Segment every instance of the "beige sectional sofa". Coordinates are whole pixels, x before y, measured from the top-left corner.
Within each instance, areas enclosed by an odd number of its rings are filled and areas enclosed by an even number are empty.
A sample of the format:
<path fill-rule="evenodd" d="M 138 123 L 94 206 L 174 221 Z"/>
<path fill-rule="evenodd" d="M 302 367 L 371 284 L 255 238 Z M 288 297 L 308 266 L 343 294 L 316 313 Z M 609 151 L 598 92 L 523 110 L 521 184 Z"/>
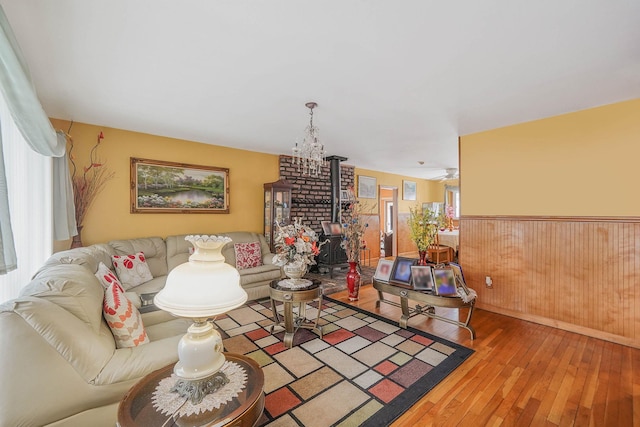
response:
<path fill-rule="evenodd" d="M 137 347 L 117 349 L 112 333 L 102 315 L 104 289 L 94 274 L 100 261 L 112 269 L 111 256 L 143 252 L 154 279 L 129 290 L 126 296 L 139 306 L 139 295 L 161 290 L 171 269 L 188 260 L 190 243 L 184 240 L 185 235 L 166 237 L 154 237 L 116 241 L 60 252 L 51 256 L 17 298 L 0 305 L 0 426 L 115 426 L 118 403 L 127 391 L 141 378 L 150 372 L 177 361 L 177 343 L 190 323 L 185 319 L 177 319 L 162 310 L 141 313 L 150 342 Z M 263 236 L 248 232 L 223 233 L 233 240 L 222 249 L 226 261 L 235 267 L 234 243 L 259 241 L 261 245 L 264 265 L 240 271 L 241 283 L 252 300 L 268 296 L 269 281 L 282 277 L 281 269 L 271 264 L 272 255 Z"/>

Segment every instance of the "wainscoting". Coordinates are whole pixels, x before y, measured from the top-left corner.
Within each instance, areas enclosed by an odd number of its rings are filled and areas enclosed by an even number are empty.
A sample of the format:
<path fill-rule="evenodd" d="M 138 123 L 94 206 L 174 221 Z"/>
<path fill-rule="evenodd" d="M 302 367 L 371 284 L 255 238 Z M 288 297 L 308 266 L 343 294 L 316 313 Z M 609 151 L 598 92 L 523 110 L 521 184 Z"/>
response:
<path fill-rule="evenodd" d="M 640 349 L 640 218 L 548 217 L 501 217 L 467 216 L 460 219 L 460 259 L 467 283 L 478 292 L 477 307 L 483 309 L 635 347 Z M 492 276 L 493 288 L 487 288 L 485 284 L 485 276 Z"/>

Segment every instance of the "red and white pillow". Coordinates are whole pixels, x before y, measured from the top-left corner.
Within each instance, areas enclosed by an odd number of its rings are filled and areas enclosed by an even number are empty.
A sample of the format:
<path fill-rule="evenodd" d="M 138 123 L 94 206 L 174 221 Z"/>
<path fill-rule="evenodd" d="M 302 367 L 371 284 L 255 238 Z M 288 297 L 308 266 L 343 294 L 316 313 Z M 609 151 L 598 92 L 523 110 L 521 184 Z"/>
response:
<path fill-rule="evenodd" d="M 118 277 L 124 289 L 129 289 L 149 281 L 153 279 L 153 278 L 145 258 L 143 252 L 137 252 L 139 253 L 128 255 L 112 255 L 112 261 Z"/>
<path fill-rule="evenodd" d="M 98 279 L 104 288 L 107 289 L 110 284 L 115 283 L 121 284 L 117 277 L 115 273 L 110 270 L 104 263 L 100 262 L 97 271 L 95 275 Z"/>
<path fill-rule="evenodd" d="M 250 243 L 235 243 L 234 246 L 236 261 L 236 267 L 238 270 L 256 267 L 263 265 L 262 259 L 261 248 L 259 242 L 252 242 Z"/>
<path fill-rule="evenodd" d="M 140 313 L 130 300 L 125 297 L 124 291 L 118 282 L 113 282 L 106 288 L 103 304 L 103 314 L 105 319 L 113 334 L 117 348 L 122 348 L 133 347 L 150 342 L 145 330 Z"/>

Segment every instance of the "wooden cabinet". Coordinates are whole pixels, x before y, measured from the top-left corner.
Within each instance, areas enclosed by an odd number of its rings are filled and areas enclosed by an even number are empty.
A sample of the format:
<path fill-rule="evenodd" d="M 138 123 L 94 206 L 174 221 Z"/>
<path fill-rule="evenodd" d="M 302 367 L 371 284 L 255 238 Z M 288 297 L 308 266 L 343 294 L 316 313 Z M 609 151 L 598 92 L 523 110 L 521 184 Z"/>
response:
<path fill-rule="evenodd" d="M 264 184 L 264 234 L 272 252 L 275 252 L 274 241 L 274 235 L 277 229 L 276 224 L 283 225 L 287 225 L 291 223 L 291 197 L 293 185 L 284 179 L 278 181 Z"/>

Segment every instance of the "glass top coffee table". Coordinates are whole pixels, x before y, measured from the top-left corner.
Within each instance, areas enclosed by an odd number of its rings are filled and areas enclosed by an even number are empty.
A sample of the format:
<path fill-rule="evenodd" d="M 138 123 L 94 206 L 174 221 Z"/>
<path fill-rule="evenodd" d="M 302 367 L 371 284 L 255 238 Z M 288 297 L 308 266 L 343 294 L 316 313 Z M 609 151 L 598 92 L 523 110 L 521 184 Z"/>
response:
<path fill-rule="evenodd" d="M 172 375 L 174 364 L 169 365 L 153 372 L 144 377 L 130 389 L 119 405 L 118 411 L 117 426 L 122 427 L 145 426 L 163 426 L 167 427 L 188 426 L 216 426 L 251 427 L 255 425 L 263 412 L 264 404 L 264 375 L 257 362 L 250 358 L 239 354 L 224 353 L 227 360 L 231 361 L 241 366 L 247 374 L 247 380 L 245 386 L 239 394 L 217 409 L 203 411 L 198 414 L 179 416 L 166 416 L 154 406 L 153 397 L 154 392 L 162 380 Z"/>
<path fill-rule="evenodd" d="M 318 325 L 322 304 L 322 299 L 323 293 L 320 280 L 315 279 L 311 279 L 311 284 L 305 287 L 292 289 L 285 287 L 279 285 L 280 280 L 275 280 L 270 283 L 270 298 L 274 321 L 269 331 L 273 333 L 275 326 L 283 326 L 285 331 L 283 342 L 287 348 L 293 347 L 293 339 L 296 332 L 299 328 L 303 328 L 311 330 L 317 333 L 322 339 L 322 327 Z M 307 303 L 318 299 L 318 308 L 315 320 L 310 320 L 306 318 L 306 311 Z M 283 310 L 282 315 L 277 311 L 277 302 L 283 303 Z"/>

